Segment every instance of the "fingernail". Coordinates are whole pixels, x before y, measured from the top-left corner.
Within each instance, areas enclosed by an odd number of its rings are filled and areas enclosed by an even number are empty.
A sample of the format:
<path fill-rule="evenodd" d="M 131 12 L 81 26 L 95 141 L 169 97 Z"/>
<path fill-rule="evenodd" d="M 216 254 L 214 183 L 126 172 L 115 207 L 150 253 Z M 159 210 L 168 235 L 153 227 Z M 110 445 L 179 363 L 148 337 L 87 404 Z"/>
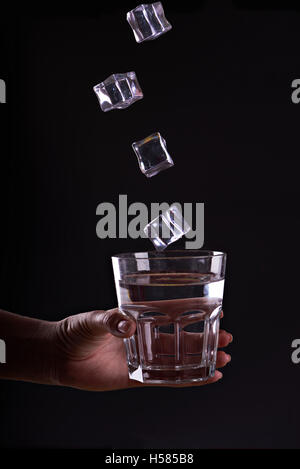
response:
<path fill-rule="evenodd" d="M 125 320 L 123 320 L 119 322 L 117 326 L 118 331 L 122 333 L 127 333 L 130 328 L 130 322 Z"/>
<path fill-rule="evenodd" d="M 233 337 L 232 334 L 229 333 L 228 336 L 229 334 L 229 342 L 231 343 L 233 341 Z"/>
<path fill-rule="evenodd" d="M 230 362 L 231 360 L 231 356 L 228 354 L 226 354 L 226 358 L 227 362 Z"/>

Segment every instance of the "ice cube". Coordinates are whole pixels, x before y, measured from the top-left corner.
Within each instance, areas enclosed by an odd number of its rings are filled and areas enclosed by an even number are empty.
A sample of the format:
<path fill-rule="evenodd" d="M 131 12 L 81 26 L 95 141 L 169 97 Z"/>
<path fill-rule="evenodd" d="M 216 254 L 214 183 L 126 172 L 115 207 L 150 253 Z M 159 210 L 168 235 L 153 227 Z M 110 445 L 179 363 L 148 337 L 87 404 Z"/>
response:
<path fill-rule="evenodd" d="M 174 163 L 166 148 L 166 142 L 159 132 L 157 132 L 152 134 L 144 139 L 133 143 L 132 147 L 137 157 L 141 171 L 148 177 L 151 177 L 157 174 L 161 171 L 173 166 Z"/>
<path fill-rule="evenodd" d="M 161 2 L 156 2 L 152 4 L 142 4 L 127 13 L 127 20 L 131 27 L 134 33 L 135 38 L 138 43 L 148 40 L 152 40 L 157 38 L 171 29 L 172 27 L 165 17 L 163 7 Z"/>
<path fill-rule="evenodd" d="M 177 205 L 173 204 L 164 212 L 154 219 L 144 228 L 144 232 L 149 239 L 151 240 L 157 250 L 160 251 L 164 250 L 167 246 L 179 239 L 188 232 L 191 228 L 188 224 L 184 219 L 180 210 Z"/>
<path fill-rule="evenodd" d="M 130 72 L 124 73 L 117 73 L 110 76 L 107 79 L 95 86 L 93 88 L 97 96 L 102 110 L 105 112 L 115 109 L 122 109 L 126 108 L 138 100 L 143 99 L 143 94 L 134 71 Z"/>

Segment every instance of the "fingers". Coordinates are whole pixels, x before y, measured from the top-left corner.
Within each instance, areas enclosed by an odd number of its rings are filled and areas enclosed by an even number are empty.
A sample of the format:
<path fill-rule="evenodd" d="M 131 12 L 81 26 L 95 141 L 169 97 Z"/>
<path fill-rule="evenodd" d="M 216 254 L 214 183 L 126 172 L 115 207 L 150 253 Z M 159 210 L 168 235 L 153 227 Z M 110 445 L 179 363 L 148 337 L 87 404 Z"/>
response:
<path fill-rule="evenodd" d="M 223 351 L 218 351 L 217 354 L 216 362 L 216 366 L 217 368 L 221 368 L 228 364 L 231 360 L 231 356 Z"/>
<path fill-rule="evenodd" d="M 225 347 L 230 344 L 233 340 L 233 335 L 224 330 L 220 330 L 219 333 L 218 347 Z"/>
<path fill-rule="evenodd" d="M 182 383 L 179 384 L 175 383 L 161 383 L 157 384 L 153 383 L 149 383 L 145 384 L 134 380 L 130 380 L 129 386 L 132 387 L 148 386 L 173 387 L 177 388 L 186 387 L 201 386 L 214 383 L 220 380 L 224 375 L 218 370 L 216 370 L 214 376 L 205 381 L 194 382 Z M 216 358 L 216 368 L 221 368 L 227 365 L 231 360 L 231 356 L 223 351 L 218 350 Z M 232 340 L 232 336 L 225 331 L 220 331 L 221 339 L 222 343 L 226 343 L 227 346 Z"/>
<path fill-rule="evenodd" d="M 157 384 L 153 383 L 149 383 L 145 384 L 134 380 L 130 380 L 129 387 L 138 387 L 142 386 L 147 387 L 152 386 L 180 388 L 184 387 L 188 387 L 201 386 L 214 383 L 220 380 L 224 375 L 218 370 L 216 370 L 213 377 L 208 379 L 205 381 L 192 382 L 184 383 L 161 383 Z M 216 367 L 221 368 L 227 365 L 231 360 L 231 356 L 223 351 L 218 351 L 216 361 Z"/>
<path fill-rule="evenodd" d="M 196 333 L 181 331 L 180 336 L 180 345 L 182 353 L 202 353 L 204 334 L 202 333 Z M 155 352 L 162 354 L 172 354 L 174 350 L 175 343 L 175 339 L 174 334 L 159 332 L 159 339 L 155 341 Z M 233 338 L 231 334 L 224 330 L 220 330 L 219 333 L 218 343 L 218 347 L 221 348 L 228 346 L 228 344 L 232 342 Z"/>

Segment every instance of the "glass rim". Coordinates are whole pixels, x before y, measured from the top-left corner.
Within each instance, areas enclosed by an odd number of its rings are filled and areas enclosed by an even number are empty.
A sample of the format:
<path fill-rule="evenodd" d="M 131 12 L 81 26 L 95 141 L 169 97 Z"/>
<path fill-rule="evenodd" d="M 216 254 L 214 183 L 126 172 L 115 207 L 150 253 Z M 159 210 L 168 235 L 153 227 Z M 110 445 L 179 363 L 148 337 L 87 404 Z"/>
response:
<path fill-rule="evenodd" d="M 153 250 L 154 251 L 133 252 L 121 253 L 111 256 L 112 259 L 141 260 L 140 259 L 154 260 L 181 259 L 207 259 L 217 257 L 226 257 L 226 252 L 209 250 L 201 250 L 187 249 L 185 250 L 171 250 L 162 252 Z M 150 253 L 150 257 L 148 256 Z"/>

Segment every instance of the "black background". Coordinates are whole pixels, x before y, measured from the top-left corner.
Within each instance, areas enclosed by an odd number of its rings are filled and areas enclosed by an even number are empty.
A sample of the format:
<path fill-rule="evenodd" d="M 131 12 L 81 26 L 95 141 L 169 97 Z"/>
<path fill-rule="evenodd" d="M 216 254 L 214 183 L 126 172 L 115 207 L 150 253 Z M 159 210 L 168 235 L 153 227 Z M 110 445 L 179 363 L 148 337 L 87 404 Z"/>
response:
<path fill-rule="evenodd" d="M 293 8 L 258 8 L 262 3 L 222 2 L 162 2 L 173 30 L 155 41 L 137 44 L 125 18 L 126 12 L 135 7 L 137 2 L 126 1 L 110 6 L 86 2 L 80 8 L 70 4 L 31 8 L 27 5 L 2 15 L 0 21 L 3 49 L 1 53 L 0 77 L 7 81 L 7 104 L 0 105 L 1 125 L 1 307 L 17 313 L 49 320 L 57 320 L 77 312 L 114 307 L 116 302 L 110 256 L 118 252 L 150 249 L 149 240 L 98 239 L 96 235 L 96 206 L 102 202 L 118 203 L 118 194 L 128 194 L 128 202 L 205 202 L 205 248 L 226 251 L 228 255 L 223 326 L 235 336 L 229 348 L 232 358 L 221 381 L 211 386 L 177 389 L 155 388 L 96 393 L 18 382 L 2 381 L 0 385 L 0 445 L 5 448 L 170 448 L 299 448 L 299 387 L 300 367 L 291 362 L 291 341 L 300 336 L 299 296 L 299 183 L 298 160 L 300 106 L 291 102 L 291 82 L 300 76 L 299 48 L 300 38 L 300 12 Z M 91 87 L 113 73 L 136 70 L 145 98 L 126 110 L 102 113 Z M 164 136 L 176 166 L 148 180 L 140 172 L 130 144 L 158 130 Z M 182 239 L 175 248 L 185 246 Z"/>

